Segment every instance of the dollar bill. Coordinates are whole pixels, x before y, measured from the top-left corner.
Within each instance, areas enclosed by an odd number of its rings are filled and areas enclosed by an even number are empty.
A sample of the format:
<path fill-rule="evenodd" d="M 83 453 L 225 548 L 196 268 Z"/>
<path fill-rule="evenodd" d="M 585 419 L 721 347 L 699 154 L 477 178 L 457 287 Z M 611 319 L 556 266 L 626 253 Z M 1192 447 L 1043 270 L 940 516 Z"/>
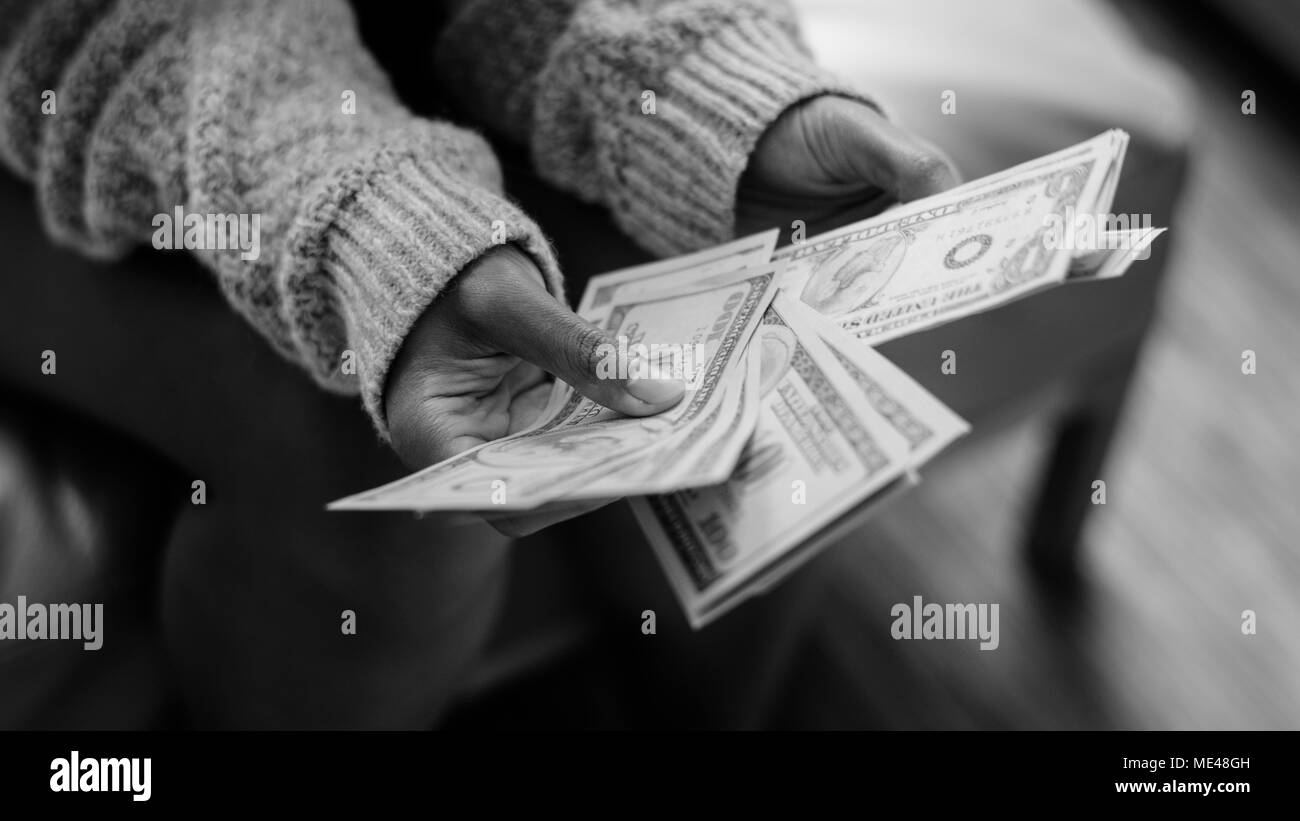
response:
<path fill-rule="evenodd" d="M 1168 229 L 1151 227 L 1118 231 L 1104 232 L 1099 239 L 1098 250 L 1079 252 L 1072 258 L 1066 281 L 1069 282 L 1115 278 L 1124 274 L 1133 262 L 1149 256 L 1149 248 L 1157 238 Z"/>
<path fill-rule="evenodd" d="M 694 289 L 708 286 L 712 281 L 725 282 L 728 276 L 739 269 L 769 266 L 780 230 L 772 229 L 697 252 L 605 273 L 591 278 L 576 311 L 579 315 L 594 321 L 602 319 L 616 302 L 639 298 L 653 291 L 665 291 L 684 286 Z"/>
<path fill-rule="evenodd" d="M 1128 136 L 1116 131 L 1022 166 L 892 210 L 877 217 L 780 249 L 773 258 L 786 262 L 781 286 L 870 346 L 985 310 L 1066 280 L 1078 254 L 1065 243 L 1049 243 L 1050 215 L 1100 212 L 1110 207 Z"/>
<path fill-rule="evenodd" d="M 693 253 L 607 272 L 593 277 L 589 280 L 575 312 L 593 324 L 602 325 L 616 303 L 645 298 L 656 293 L 699 289 L 729 281 L 739 269 L 768 267 L 778 239 L 779 229 L 771 229 Z M 562 401 L 570 387 L 558 379 L 553 384 L 549 402 Z"/>
<path fill-rule="evenodd" d="M 1119 179 L 1129 140 L 1128 134 L 1120 129 L 1111 129 L 1088 140 L 975 179 L 956 187 L 932 196 L 932 200 L 940 201 L 962 196 L 985 188 L 998 186 L 1015 179 L 1040 172 L 1045 169 L 1056 168 L 1073 163 L 1084 157 L 1096 158 L 1106 166 L 1101 185 L 1097 188 L 1095 203 L 1096 207 L 1110 207 Z M 911 204 L 921 204 L 920 199 Z"/>
<path fill-rule="evenodd" d="M 701 347 L 704 375 L 675 407 L 651 417 L 635 418 L 620 415 L 569 389 L 530 429 L 477 447 L 394 482 L 332 503 L 331 510 L 530 510 L 560 498 L 582 498 L 585 492 L 604 494 L 602 486 L 624 472 L 652 478 L 665 476 L 686 486 L 708 483 L 731 469 L 724 461 L 707 462 L 704 454 L 737 452 L 751 431 L 736 428 L 735 421 L 743 405 L 748 343 L 776 292 L 776 269 L 771 268 L 740 271 L 728 281 L 685 293 L 617 302 L 603 325 L 612 335 Z M 730 450 L 714 448 L 717 438 L 727 432 L 741 441 Z M 685 467 L 705 464 L 710 469 L 698 476 L 689 475 Z"/>
<path fill-rule="evenodd" d="M 759 408 L 757 396 L 759 360 L 747 351 L 741 377 L 725 385 L 723 399 L 698 423 L 660 443 L 653 452 L 606 462 L 600 470 L 589 472 L 587 484 L 563 491 L 551 504 L 564 504 L 581 500 L 604 499 L 651 493 L 660 493 L 679 488 L 717 484 L 726 480 L 734 468 L 756 424 Z"/>
<path fill-rule="evenodd" d="M 957 439 L 969 432 L 970 425 L 901 369 L 875 350 L 860 344 L 827 318 L 796 302 L 797 309 L 786 309 L 791 313 L 797 313 L 801 322 L 813 329 L 877 414 L 905 439 L 908 445 L 909 467 L 915 471 Z"/>
<path fill-rule="evenodd" d="M 850 519 L 856 522 L 865 502 L 913 481 L 911 468 L 965 431 L 966 424 L 909 380 L 898 382 L 899 371 L 873 352 L 836 356 L 807 312 L 786 294 L 779 294 L 752 343 L 760 363 L 760 409 L 755 431 L 733 473 L 725 484 L 633 499 L 632 508 L 694 627 L 702 626 L 749 596 L 760 592 L 811 556 Z M 845 363 L 860 372 L 856 380 Z"/>

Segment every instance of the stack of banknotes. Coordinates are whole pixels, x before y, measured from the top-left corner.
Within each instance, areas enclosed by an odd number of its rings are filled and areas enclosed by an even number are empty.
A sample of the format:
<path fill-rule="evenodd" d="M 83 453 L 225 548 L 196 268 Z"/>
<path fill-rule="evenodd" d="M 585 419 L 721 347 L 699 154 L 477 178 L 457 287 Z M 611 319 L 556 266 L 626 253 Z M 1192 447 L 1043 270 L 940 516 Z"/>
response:
<path fill-rule="evenodd" d="M 627 366 L 634 359 L 647 375 L 680 377 L 688 386 L 683 400 L 667 412 L 644 418 L 621 417 L 557 381 L 540 419 L 527 430 L 474 448 L 395 482 L 337 501 L 331 510 L 470 511 L 490 519 L 626 496 L 694 627 L 702 626 L 747 597 L 764 591 L 824 546 L 880 508 L 886 498 L 917 481 L 920 467 L 969 429 L 964 421 L 871 346 L 985 310 L 1059 283 L 1120 276 L 1164 229 L 1134 226 L 1117 233 L 1112 220 L 1086 243 L 1061 233 L 1079 215 L 1109 215 L 1128 137 L 1114 130 L 1076 146 L 776 251 L 777 230 L 684 256 L 601 275 L 590 280 L 577 312 L 619 342 L 610 359 L 612 377 L 637 377 Z"/>

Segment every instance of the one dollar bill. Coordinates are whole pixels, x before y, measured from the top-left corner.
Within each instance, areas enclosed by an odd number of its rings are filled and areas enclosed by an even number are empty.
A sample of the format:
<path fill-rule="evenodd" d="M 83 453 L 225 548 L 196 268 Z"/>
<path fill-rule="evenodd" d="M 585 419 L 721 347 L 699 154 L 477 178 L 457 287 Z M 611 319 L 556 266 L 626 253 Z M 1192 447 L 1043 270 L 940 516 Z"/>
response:
<path fill-rule="evenodd" d="M 968 429 L 964 422 L 878 354 L 863 348 L 832 325 L 819 323 L 804 307 L 782 293 L 768 310 L 751 346 L 760 361 L 759 415 L 755 431 L 731 477 L 723 484 L 632 500 L 633 509 L 693 626 L 700 627 L 780 579 L 841 533 L 846 524 L 856 524 L 886 493 L 914 481 L 915 468 Z"/>

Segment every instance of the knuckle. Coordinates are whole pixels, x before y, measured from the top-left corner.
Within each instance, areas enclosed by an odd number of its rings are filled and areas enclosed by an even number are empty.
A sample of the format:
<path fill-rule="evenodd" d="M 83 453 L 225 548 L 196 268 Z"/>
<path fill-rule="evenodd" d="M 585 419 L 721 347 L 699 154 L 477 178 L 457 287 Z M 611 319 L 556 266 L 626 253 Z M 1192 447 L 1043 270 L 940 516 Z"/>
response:
<path fill-rule="evenodd" d="M 932 182 L 941 180 L 947 176 L 949 172 L 948 164 L 945 158 L 935 151 L 923 151 L 913 155 L 909 162 L 909 171 L 912 178 L 919 181 Z"/>

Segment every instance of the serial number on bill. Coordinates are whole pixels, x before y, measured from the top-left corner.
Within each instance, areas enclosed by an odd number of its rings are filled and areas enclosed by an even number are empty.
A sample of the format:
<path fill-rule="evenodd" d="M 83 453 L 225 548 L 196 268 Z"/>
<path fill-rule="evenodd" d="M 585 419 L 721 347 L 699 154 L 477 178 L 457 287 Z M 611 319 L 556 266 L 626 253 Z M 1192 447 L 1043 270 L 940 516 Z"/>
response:
<path fill-rule="evenodd" d="M 1188 768 L 1199 769 L 1249 769 L 1251 760 L 1247 757 L 1196 757 L 1190 758 L 1174 757 L 1167 759 L 1145 759 L 1123 758 L 1123 769 L 1140 769 L 1154 771 L 1165 769 L 1184 769 Z"/>

